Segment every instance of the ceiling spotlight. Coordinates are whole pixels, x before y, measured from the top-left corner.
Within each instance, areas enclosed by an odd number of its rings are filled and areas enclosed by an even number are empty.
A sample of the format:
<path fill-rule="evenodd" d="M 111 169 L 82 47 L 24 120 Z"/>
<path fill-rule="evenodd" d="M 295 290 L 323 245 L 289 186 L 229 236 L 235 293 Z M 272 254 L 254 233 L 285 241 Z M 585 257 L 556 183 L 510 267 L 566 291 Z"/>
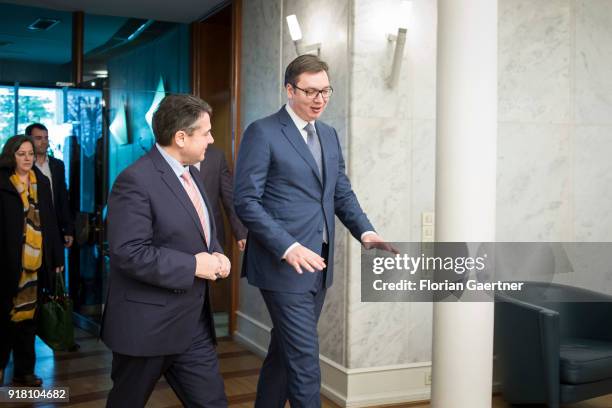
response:
<path fill-rule="evenodd" d="M 32 23 L 28 26 L 26 27 L 30 30 L 35 31 L 45 31 L 50 29 L 59 23 L 60 21 L 56 19 L 46 18 L 38 18 Z"/>

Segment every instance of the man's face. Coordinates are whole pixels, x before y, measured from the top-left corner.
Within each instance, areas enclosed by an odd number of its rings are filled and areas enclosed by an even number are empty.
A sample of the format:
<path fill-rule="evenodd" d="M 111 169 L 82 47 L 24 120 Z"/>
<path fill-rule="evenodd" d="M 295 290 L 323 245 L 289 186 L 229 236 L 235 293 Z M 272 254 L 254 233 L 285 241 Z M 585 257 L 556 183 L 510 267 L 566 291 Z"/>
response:
<path fill-rule="evenodd" d="M 48 131 L 36 128 L 33 128 L 31 136 L 34 142 L 35 151 L 37 155 L 46 155 L 49 145 Z"/>
<path fill-rule="evenodd" d="M 323 112 L 327 104 L 329 99 L 326 99 L 318 92 L 314 98 L 307 97 L 307 93 L 313 91 L 321 91 L 330 88 L 330 84 L 328 76 L 324 70 L 316 73 L 304 73 L 300 74 L 296 81 L 295 86 L 292 84 L 287 84 L 286 88 L 289 105 L 298 116 L 304 120 L 311 121 L 318 119 Z"/>
<path fill-rule="evenodd" d="M 209 144 L 215 143 L 211 132 L 211 123 L 209 113 L 203 113 L 195 123 L 193 127 L 195 128 L 191 135 L 184 134 L 182 154 L 184 163 L 184 165 L 192 165 L 200 162 L 204 159 L 206 150 Z"/>

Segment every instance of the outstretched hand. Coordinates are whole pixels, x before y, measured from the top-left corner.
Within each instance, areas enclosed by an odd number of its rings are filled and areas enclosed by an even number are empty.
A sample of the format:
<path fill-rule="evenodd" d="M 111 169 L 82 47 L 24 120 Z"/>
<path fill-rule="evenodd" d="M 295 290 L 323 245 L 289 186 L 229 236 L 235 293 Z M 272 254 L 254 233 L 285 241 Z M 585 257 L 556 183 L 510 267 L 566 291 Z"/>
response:
<path fill-rule="evenodd" d="M 374 233 L 375 234 L 369 234 L 365 235 L 362 239 L 362 243 L 366 250 L 374 249 L 379 249 L 391 253 L 395 254 L 399 254 L 399 251 L 391 245 L 383 240 L 378 234 Z"/>

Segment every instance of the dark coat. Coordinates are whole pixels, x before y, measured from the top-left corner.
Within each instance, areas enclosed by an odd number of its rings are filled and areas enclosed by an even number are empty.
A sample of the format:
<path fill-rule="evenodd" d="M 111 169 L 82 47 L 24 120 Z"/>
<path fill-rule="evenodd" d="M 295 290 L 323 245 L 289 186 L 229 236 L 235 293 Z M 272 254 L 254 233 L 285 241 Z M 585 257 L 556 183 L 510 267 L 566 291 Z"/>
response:
<path fill-rule="evenodd" d="M 108 202 L 108 237 L 110 260 L 109 286 L 101 333 L 103 340 L 108 347 L 115 352 L 132 356 L 156 356 L 182 353 L 190 346 L 198 328 L 203 311 L 206 316 L 210 333 L 214 340 L 214 328 L 208 291 L 208 281 L 195 277 L 196 263 L 195 254 L 202 252 L 223 252 L 216 238 L 215 224 L 211 217 L 210 246 L 205 245 L 204 233 L 195 208 L 181 182 L 155 146 L 151 151 L 124 170 L 115 181 Z M 199 172 L 195 167 L 190 167 L 191 174 L 209 209 L 210 203 L 206 196 Z"/>
<path fill-rule="evenodd" d="M 22 261 L 24 222 L 25 217 L 23 205 L 20 197 L 9 178 L 13 173 L 12 169 L 0 168 L 0 293 L 3 301 L 10 299 L 15 295 L 18 287 L 18 282 L 22 269 Z M 52 271 L 57 267 L 64 265 L 64 247 L 59 238 L 60 234 L 52 204 L 49 180 L 34 166 L 37 182 L 40 218 L 43 238 L 43 266 L 39 272 L 38 279 L 39 288 L 52 289 L 54 283 Z"/>
<path fill-rule="evenodd" d="M 53 191 L 53 201 L 55 212 L 57 216 L 57 221 L 63 243 L 63 235 L 69 235 L 74 236 L 74 221 L 71 213 L 68 193 L 66 184 L 65 169 L 63 161 L 49 156 L 49 165 L 52 177 Z"/>
<path fill-rule="evenodd" d="M 225 231 L 221 209 L 221 203 L 225 213 L 228 218 L 233 234 L 236 240 L 246 239 L 247 231 L 236 215 L 234 210 L 233 201 L 233 178 L 229 168 L 223 151 L 213 146 L 208 146 L 206 153 L 205 158 L 200 164 L 200 171 L 208 199 L 210 200 L 215 223 L 217 227 L 217 237 L 222 246 L 225 244 Z"/>

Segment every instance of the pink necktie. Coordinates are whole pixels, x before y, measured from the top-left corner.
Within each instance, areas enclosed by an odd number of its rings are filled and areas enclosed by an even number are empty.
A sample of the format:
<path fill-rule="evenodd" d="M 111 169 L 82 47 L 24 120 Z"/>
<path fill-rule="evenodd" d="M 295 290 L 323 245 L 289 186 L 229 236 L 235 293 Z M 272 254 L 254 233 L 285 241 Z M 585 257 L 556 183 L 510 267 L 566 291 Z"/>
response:
<path fill-rule="evenodd" d="M 208 245 L 209 240 L 207 228 L 204 213 L 204 209 L 197 189 L 194 185 L 188 171 L 185 171 L 181 176 L 185 182 L 185 189 L 191 200 L 195 208 L 201 223 L 204 233 L 206 242 Z"/>

